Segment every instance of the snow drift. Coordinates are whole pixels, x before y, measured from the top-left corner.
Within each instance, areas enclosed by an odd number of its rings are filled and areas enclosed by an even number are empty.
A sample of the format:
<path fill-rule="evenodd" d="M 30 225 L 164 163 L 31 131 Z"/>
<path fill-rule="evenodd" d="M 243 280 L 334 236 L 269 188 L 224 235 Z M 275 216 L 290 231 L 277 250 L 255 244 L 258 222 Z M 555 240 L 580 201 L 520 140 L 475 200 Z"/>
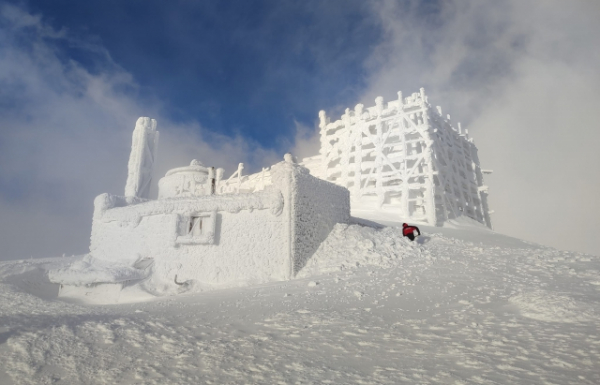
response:
<path fill-rule="evenodd" d="M 525 384 L 597 384 L 600 380 L 595 364 L 600 361 L 599 319 L 600 259 L 593 256 L 556 250 L 496 234 L 484 228 L 458 222 L 446 228 L 420 227 L 424 234 L 417 243 L 404 240 L 396 226 L 373 228 L 357 225 L 337 225 L 294 280 L 195 294 L 154 298 L 146 302 L 106 306 L 85 306 L 51 299 L 50 282 L 43 282 L 43 273 L 73 263 L 73 258 L 5 262 L 0 264 L 0 383 L 9 385 L 51 383 L 65 384 L 264 383 L 357 383 L 380 384 L 449 383 L 482 384 L 512 383 Z"/>

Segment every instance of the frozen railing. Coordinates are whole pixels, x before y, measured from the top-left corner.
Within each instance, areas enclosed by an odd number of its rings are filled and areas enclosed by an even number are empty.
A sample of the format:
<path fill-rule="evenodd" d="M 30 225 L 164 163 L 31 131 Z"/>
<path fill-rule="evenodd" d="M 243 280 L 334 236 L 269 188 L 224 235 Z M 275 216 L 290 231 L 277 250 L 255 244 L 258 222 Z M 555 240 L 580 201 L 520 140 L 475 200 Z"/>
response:
<path fill-rule="evenodd" d="M 269 168 L 263 168 L 262 171 L 254 174 L 246 175 L 241 175 L 244 168 L 243 163 L 240 163 L 237 170 L 226 180 L 219 181 L 216 192 L 219 194 L 229 194 L 250 193 L 264 190 L 265 187 L 271 185 L 271 173 Z"/>

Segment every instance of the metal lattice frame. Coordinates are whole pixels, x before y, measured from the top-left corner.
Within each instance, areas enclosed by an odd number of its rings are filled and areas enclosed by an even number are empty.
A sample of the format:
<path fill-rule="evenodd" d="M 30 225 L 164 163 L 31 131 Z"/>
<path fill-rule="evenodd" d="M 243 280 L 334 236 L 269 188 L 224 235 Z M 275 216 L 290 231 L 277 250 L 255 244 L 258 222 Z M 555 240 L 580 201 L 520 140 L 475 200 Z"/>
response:
<path fill-rule="evenodd" d="M 326 180 L 349 188 L 354 207 L 359 207 L 395 213 L 400 217 L 434 225 L 461 215 L 465 215 L 491 227 L 487 203 L 487 187 L 483 185 L 483 179 L 474 143 L 463 130 L 453 128 L 448 119 L 441 117 L 441 109 L 434 111 L 428 102 L 423 89 L 404 100 L 400 91 L 398 100 L 391 101 L 384 105 L 383 98 L 377 97 L 375 106 L 365 109 L 361 103 L 352 111 L 348 108 L 340 120 L 329 123 L 324 111 L 320 111 L 320 129 L 321 139 L 320 162 L 315 174 Z"/>

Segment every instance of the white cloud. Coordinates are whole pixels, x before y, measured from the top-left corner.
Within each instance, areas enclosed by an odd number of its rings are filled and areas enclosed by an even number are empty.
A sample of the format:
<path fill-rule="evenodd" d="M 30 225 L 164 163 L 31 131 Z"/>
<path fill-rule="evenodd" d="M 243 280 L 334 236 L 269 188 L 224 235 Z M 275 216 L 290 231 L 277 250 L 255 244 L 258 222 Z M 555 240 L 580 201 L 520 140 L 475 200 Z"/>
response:
<path fill-rule="evenodd" d="M 279 157 L 240 137 L 230 138 L 214 134 L 195 123 L 176 124 L 161 116 L 161 104 L 157 101 L 149 102 L 147 96 L 142 103 L 131 75 L 112 62 L 103 47 L 71 37 L 64 31 L 55 31 L 40 18 L 14 6 L 2 5 L 0 11 L 2 26 L 0 30 L 0 196 L 0 260 L 33 256 L 38 257 L 87 252 L 94 196 L 104 192 L 122 194 L 126 177 L 131 134 L 138 116 L 157 117 L 161 140 L 159 146 L 159 165 L 156 175 L 160 178 L 167 169 L 188 164 L 193 157 L 226 168 L 226 173 L 232 171 L 240 161 L 250 163 L 251 167 L 271 164 Z M 103 69 L 97 73 L 91 73 L 64 55 L 61 44 L 83 50 L 88 55 L 95 55 Z"/>
<path fill-rule="evenodd" d="M 468 123 L 468 127 L 478 146 L 483 166 L 496 172 L 486 179 L 490 187 L 490 202 L 496 212 L 492 218 L 497 231 L 556 247 L 600 254 L 600 238 L 595 235 L 600 226 L 600 208 L 596 198 L 600 192 L 600 174 L 595 169 L 600 163 L 597 147 L 600 141 L 596 112 L 600 99 L 600 46 L 599 3 L 580 1 L 457 1 L 441 1 L 437 13 L 419 14 L 417 2 L 401 5 L 397 2 L 381 1 L 374 8 L 386 32 L 386 38 L 367 62 L 370 73 L 364 102 L 369 103 L 379 93 L 391 99 L 400 88 L 406 93 L 414 92 L 424 85 L 432 102 L 442 105 L 445 112 Z"/>
<path fill-rule="evenodd" d="M 396 98 L 399 90 L 409 94 L 424 86 L 432 103 L 442 105 L 444 112 L 461 121 L 475 139 L 483 167 L 495 171 L 485 179 L 490 188 L 490 203 L 495 212 L 492 219 L 497 231 L 550 246 L 600 255 L 600 238 L 595 235 L 600 226 L 600 205 L 595 197 L 600 196 L 600 175 L 595 168 L 600 164 L 600 129 L 595 111 L 600 103 L 600 25 L 600 3 L 581 1 L 564 2 L 559 0 L 540 2 L 530 0 L 484 1 L 453 0 L 440 2 L 398 1 L 374 1 L 372 9 L 379 21 L 385 36 L 366 60 L 367 85 L 360 102 L 373 106 L 376 95 L 381 95 L 388 99 Z M 317 131 L 312 131 L 313 136 L 302 136 L 316 155 Z"/>
<path fill-rule="evenodd" d="M 375 2 L 373 8 L 385 32 L 385 39 L 364 62 L 369 75 L 366 89 L 360 101 L 370 105 L 377 94 L 392 99 L 399 89 L 409 94 L 424 86 L 432 102 L 444 106 L 444 111 L 466 123 L 478 146 L 483 166 L 496 171 L 486 179 L 490 187 L 490 201 L 497 214 L 492 217 L 497 231 L 561 248 L 600 253 L 600 238 L 594 233 L 600 226 L 598 155 L 599 132 L 595 111 L 600 102 L 600 24 L 600 3 L 580 1 L 453 1 L 442 1 L 438 13 L 422 12 L 429 2 Z M 130 74 L 111 61 L 109 53 L 100 45 L 75 39 L 65 30 L 53 30 L 41 18 L 15 6 L 1 5 L 0 10 L 0 158 L 0 259 L 85 252 L 88 245 L 93 197 L 102 192 L 123 193 L 132 130 L 138 115 L 158 118 L 161 135 L 157 176 L 194 158 L 233 170 L 239 161 L 251 164 L 250 169 L 275 163 L 281 156 L 241 137 L 229 138 L 212 133 L 193 122 L 176 124 L 163 117 L 160 101 L 138 96 L 138 88 Z M 318 153 L 318 138 L 316 129 L 298 125 L 292 153 L 300 158 Z M 101 69 L 92 73 L 64 56 L 61 44 L 96 56 Z"/>
<path fill-rule="evenodd" d="M 291 146 L 290 154 L 297 158 L 298 162 L 301 162 L 303 158 L 314 156 L 319 154 L 320 144 L 319 130 L 315 123 L 315 127 L 310 127 L 295 120 L 295 133 L 294 142 Z"/>

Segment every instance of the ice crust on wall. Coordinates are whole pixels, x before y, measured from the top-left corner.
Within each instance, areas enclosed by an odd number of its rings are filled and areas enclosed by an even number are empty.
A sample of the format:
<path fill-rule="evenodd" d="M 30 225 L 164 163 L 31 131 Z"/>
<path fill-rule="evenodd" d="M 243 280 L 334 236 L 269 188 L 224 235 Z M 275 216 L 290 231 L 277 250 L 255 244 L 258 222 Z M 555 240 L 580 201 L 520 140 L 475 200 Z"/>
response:
<path fill-rule="evenodd" d="M 148 150 L 156 124 L 153 120 L 141 118 L 135 128 L 126 191 L 133 195 L 120 196 L 101 194 L 95 199 L 90 252 L 83 260 L 68 267 L 53 270 L 50 275 L 52 282 L 61 283 L 61 292 L 81 296 L 103 297 L 100 289 L 111 295 L 118 295 L 122 288 L 136 286 L 153 295 L 171 294 L 192 290 L 204 290 L 290 279 L 298 273 L 337 223 L 350 221 L 350 203 L 347 189 L 311 176 L 308 169 L 293 162 L 292 155 L 286 154 L 283 161 L 252 175 L 242 175 L 243 165 L 228 179 L 224 180 L 222 169 L 207 168 L 195 159 L 190 165 L 170 170 L 159 182 L 159 199 L 147 200 L 144 194 L 154 154 Z M 143 172 L 135 172 L 139 164 Z M 139 179 L 143 188 L 135 183 Z"/>
<path fill-rule="evenodd" d="M 159 133 L 156 129 L 157 124 L 156 120 L 146 117 L 140 117 L 136 123 L 132 138 L 132 146 L 128 166 L 128 176 L 125 189 L 125 196 L 132 197 L 148 198 L 151 184 L 158 143 Z"/>
<path fill-rule="evenodd" d="M 293 222 L 294 251 L 295 255 L 292 275 L 296 275 L 306 264 L 334 227 L 340 223 L 348 223 L 350 210 L 349 203 L 350 199 L 348 190 L 340 186 L 312 177 L 307 168 L 298 168 L 299 172 L 293 174 L 296 179 L 294 184 L 295 188 L 293 199 L 295 218 Z"/>
<path fill-rule="evenodd" d="M 252 193 L 230 194 L 182 198 L 170 198 L 137 203 L 123 207 L 110 208 L 105 201 L 122 203 L 125 199 L 109 199 L 105 194 L 96 199 L 103 207 L 94 218 L 90 251 L 93 258 L 120 263 L 126 261 L 129 265 L 141 259 L 153 259 L 152 276 L 144 285 L 158 295 L 183 289 L 174 284 L 175 280 L 206 289 L 288 279 L 294 276 L 312 255 L 336 223 L 349 221 L 349 195 L 348 190 L 311 176 L 306 168 L 289 162 L 280 162 L 270 168 L 270 185 L 263 190 Z M 213 244 L 178 244 L 177 224 L 188 216 L 208 212 L 216 212 L 215 240 Z"/>
<path fill-rule="evenodd" d="M 168 171 L 165 176 L 159 180 L 159 199 L 175 197 L 185 197 L 202 196 L 214 194 L 213 187 L 216 191 L 216 185 L 220 182 L 220 178 L 215 175 L 222 175 L 222 169 L 215 170 L 205 167 L 199 160 L 194 159 L 189 166 L 176 168 Z"/>
<path fill-rule="evenodd" d="M 104 222 L 110 222 L 117 221 L 123 223 L 127 223 L 131 226 L 137 226 L 143 217 L 158 215 L 169 212 L 184 215 L 201 212 L 224 211 L 231 213 L 237 213 L 243 210 L 260 210 L 269 209 L 273 215 L 279 215 L 283 208 L 283 200 L 279 191 L 262 191 L 258 193 L 221 196 L 205 196 L 189 198 L 172 198 L 161 200 L 146 201 L 122 207 L 111 207 L 103 206 L 103 209 L 96 210 L 99 214 L 95 219 Z M 108 194 L 102 194 L 96 200 L 109 200 L 115 197 Z"/>
<path fill-rule="evenodd" d="M 148 202 L 138 205 L 108 210 L 104 216 L 94 220 L 90 252 L 95 259 L 108 260 L 118 263 L 126 261 L 131 264 L 140 259 L 146 258 L 155 261 L 152 269 L 155 281 L 165 282 L 172 286 L 176 275 L 183 281 L 192 279 L 216 285 L 252 278 L 261 281 L 286 278 L 282 246 L 286 242 L 281 230 L 285 228 L 281 215 L 282 203 L 281 194 L 277 191 L 266 191 L 259 193 L 217 197 L 201 197 L 193 199 L 177 198 Z M 216 220 L 214 244 L 178 244 L 178 223 L 191 213 L 199 214 L 216 211 Z"/>

